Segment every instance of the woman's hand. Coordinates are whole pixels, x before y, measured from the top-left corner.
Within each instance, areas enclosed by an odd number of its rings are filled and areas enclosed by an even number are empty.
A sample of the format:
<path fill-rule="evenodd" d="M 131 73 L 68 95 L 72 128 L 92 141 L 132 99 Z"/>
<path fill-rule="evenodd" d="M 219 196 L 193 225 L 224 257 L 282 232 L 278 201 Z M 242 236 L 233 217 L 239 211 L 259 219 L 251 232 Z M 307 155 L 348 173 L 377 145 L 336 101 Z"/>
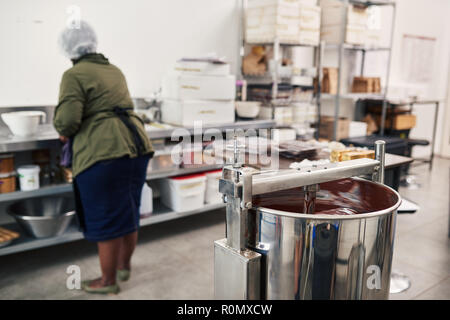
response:
<path fill-rule="evenodd" d="M 64 136 L 60 136 L 59 138 L 61 142 L 65 143 L 70 139 Z"/>

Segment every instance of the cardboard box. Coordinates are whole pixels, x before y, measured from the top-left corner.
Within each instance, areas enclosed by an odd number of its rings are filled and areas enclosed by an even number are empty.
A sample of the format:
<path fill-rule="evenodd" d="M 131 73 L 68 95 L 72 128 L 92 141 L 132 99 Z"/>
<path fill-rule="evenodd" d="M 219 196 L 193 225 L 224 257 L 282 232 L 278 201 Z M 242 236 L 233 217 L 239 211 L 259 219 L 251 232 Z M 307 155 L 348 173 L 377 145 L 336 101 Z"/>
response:
<path fill-rule="evenodd" d="M 321 92 L 325 93 L 336 94 L 337 94 L 338 73 L 338 68 L 333 68 L 327 67 L 329 68 L 323 68 L 323 76 Z"/>
<path fill-rule="evenodd" d="M 333 140 L 334 126 L 334 117 L 322 116 L 320 119 L 320 137 L 325 138 L 329 140 Z M 342 117 L 338 119 L 336 131 L 336 141 L 346 138 L 348 138 L 349 134 L 349 130 L 350 120 L 346 118 Z"/>
<path fill-rule="evenodd" d="M 377 93 L 381 92 L 381 81 L 379 77 L 354 77 L 353 79 L 352 88 L 352 92 L 357 93 Z"/>
<path fill-rule="evenodd" d="M 366 122 L 360 121 L 351 121 L 349 127 L 349 138 L 365 136 L 367 135 L 367 131 L 368 125 Z"/>
<path fill-rule="evenodd" d="M 210 100 L 235 100 L 235 76 L 232 75 L 220 76 L 192 75 L 188 74 L 173 73 L 165 76 L 162 81 L 162 95 L 163 99 L 177 99 Z"/>
<path fill-rule="evenodd" d="M 385 128 L 391 128 L 397 130 L 405 130 L 414 128 L 416 124 L 416 116 L 413 114 L 399 114 L 391 116 L 390 116 L 386 118 L 385 124 Z M 381 117 L 377 115 L 377 122 L 379 126 L 381 123 Z"/>
<path fill-rule="evenodd" d="M 347 25 L 344 39 L 343 39 L 345 43 L 349 44 L 360 45 L 364 45 L 367 40 L 367 28 L 357 25 Z M 341 25 L 330 25 L 326 26 L 322 25 L 320 34 L 322 40 L 329 43 L 333 43 L 337 44 L 342 41 L 341 36 L 342 38 Z"/>
<path fill-rule="evenodd" d="M 235 120 L 235 108 L 233 100 L 227 101 L 199 100 L 173 100 L 167 99 L 163 101 L 161 108 L 162 122 L 174 125 L 192 127 L 195 121 L 201 121 L 203 125 L 233 123 Z"/>
<path fill-rule="evenodd" d="M 321 0 L 320 5 L 322 10 L 321 21 L 322 26 L 326 26 L 335 25 L 341 26 L 343 24 L 352 25 L 356 25 L 366 27 L 368 23 L 368 12 L 367 7 L 364 7 L 352 5 L 348 5 L 347 14 L 347 19 L 345 22 L 343 19 L 345 11 L 346 5 L 342 1 L 332 0 Z"/>

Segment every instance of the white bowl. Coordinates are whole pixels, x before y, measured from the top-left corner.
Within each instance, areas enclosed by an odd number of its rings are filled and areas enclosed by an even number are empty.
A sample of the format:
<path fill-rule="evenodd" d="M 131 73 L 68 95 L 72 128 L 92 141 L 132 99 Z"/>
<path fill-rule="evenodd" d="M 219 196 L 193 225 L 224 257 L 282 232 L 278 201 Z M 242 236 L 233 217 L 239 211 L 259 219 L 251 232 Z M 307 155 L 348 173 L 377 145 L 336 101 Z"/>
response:
<path fill-rule="evenodd" d="M 255 101 L 236 101 L 235 104 L 236 111 L 238 116 L 242 118 L 250 118 L 252 119 L 257 117 L 260 111 L 261 106 L 261 102 Z"/>
<path fill-rule="evenodd" d="M 36 134 L 38 130 L 41 117 L 43 118 L 43 122 L 45 122 L 46 116 L 45 112 L 41 111 L 19 111 L 17 112 L 10 112 L 1 114 L 2 119 L 9 128 L 14 135 L 19 136 L 28 136 Z"/>

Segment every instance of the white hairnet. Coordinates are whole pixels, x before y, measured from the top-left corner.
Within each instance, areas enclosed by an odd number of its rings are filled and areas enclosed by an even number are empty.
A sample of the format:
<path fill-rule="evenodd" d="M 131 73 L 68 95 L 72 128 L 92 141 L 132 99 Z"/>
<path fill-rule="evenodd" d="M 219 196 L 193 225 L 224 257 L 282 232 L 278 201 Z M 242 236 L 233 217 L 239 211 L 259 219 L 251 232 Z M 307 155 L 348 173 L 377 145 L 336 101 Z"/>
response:
<path fill-rule="evenodd" d="M 80 21 L 79 25 L 75 25 L 68 27 L 66 27 L 58 39 L 58 43 L 65 56 L 71 59 L 77 59 L 86 54 L 91 53 L 95 53 L 97 48 L 97 38 L 95 33 L 91 26 L 85 21 Z"/>

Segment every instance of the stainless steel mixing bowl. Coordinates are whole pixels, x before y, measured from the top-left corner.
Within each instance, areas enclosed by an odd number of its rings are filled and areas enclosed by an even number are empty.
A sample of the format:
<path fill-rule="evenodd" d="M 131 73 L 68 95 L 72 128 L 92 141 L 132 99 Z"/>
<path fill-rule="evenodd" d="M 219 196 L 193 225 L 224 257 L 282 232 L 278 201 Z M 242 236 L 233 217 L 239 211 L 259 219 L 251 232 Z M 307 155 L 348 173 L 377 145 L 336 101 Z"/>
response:
<path fill-rule="evenodd" d="M 33 237 L 38 238 L 54 237 L 63 234 L 71 222 L 75 214 L 75 204 L 72 196 L 66 195 L 68 196 L 51 196 L 36 198 L 25 199 L 12 204 L 8 207 L 7 211 L 26 232 L 28 234 Z"/>

